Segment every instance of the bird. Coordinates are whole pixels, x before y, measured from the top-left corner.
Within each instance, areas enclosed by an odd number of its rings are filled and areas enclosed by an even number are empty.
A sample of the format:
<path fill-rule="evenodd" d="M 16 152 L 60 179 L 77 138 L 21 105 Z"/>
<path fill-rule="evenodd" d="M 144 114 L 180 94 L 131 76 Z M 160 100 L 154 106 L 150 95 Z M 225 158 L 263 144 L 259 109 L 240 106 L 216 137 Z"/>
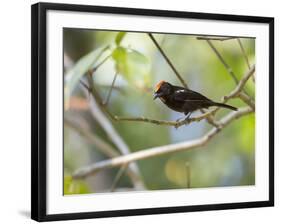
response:
<path fill-rule="evenodd" d="M 226 104 L 215 102 L 203 95 L 199 93 L 189 89 L 182 87 L 173 85 L 163 80 L 156 84 L 154 91 L 153 98 L 154 100 L 158 98 L 169 108 L 177 112 L 184 113 L 186 119 L 188 119 L 193 112 L 200 109 L 208 108 L 212 106 L 222 107 L 228 109 L 232 110 L 237 111 L 237 108 Z"/>

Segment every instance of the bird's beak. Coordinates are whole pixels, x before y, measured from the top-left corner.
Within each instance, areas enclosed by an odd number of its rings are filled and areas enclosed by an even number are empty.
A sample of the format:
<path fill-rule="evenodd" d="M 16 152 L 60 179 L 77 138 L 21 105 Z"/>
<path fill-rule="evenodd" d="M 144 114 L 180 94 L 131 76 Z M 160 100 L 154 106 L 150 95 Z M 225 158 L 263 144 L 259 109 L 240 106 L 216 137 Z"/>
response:
<path fill-rule="evenodd" d="M 153 100 L 157 99 L 159 96 L 157 93 L 154 93 L 153 96 Z"/>
<path fill-rule="evenodd" d="M 163 92 L 157 93 L 156 92 L 153 94 L 153 98 L 154 100 L 164 95 L 164 93 Z"/>

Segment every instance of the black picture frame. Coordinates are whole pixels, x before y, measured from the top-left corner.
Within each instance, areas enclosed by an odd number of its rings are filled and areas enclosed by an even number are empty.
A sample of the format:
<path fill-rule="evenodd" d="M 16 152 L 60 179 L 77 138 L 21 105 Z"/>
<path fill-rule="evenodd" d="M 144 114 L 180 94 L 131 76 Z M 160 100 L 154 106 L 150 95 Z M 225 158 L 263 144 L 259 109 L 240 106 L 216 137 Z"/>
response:
<path fill-rule="evenodd" d="M 140 215 L 151 214 L 186 212 L 196 211 L 215 210 L 245 208 L 272 206 L 274 205 L 274 18 L 266 17 L 231 15 L 174 11 L 169 11 L 145 9 L 110 7 L 82 5 L 46 3 L 37 3 L 32 6 L 32 15 L 31 20 L 32 30 L 31 34 L 32 38 L 31 58 L 32 60 L 32 81 L 31 86 L 32 106 L 31 104 L 32 137 L 31 172 L 32 176 L 31 185 L 31 218 L 38 221 L 44 221 L 63 220 L 93 218 Z M 46 191 L 46 150 L 47 140 L 46 136 L 47 124 L 47 116 L 46 112 L 47 108 L 46 75 L 46 14 L 48 10 L 57 10 L 81 12 L 89 12 L 133 15 L 176 18 L 186 18 L 242 22 L 249 22 L 269 24 L 269 72 L 270 76 L 269 87 L 269 150 L 269 200 L 265 201 L 246 202 L 238 203 L 214 204 L 190 206 L 184 206 L 121 210 L 93 212 L 60 214 L 54 214 L 50 215 L 46 213 Z"/>

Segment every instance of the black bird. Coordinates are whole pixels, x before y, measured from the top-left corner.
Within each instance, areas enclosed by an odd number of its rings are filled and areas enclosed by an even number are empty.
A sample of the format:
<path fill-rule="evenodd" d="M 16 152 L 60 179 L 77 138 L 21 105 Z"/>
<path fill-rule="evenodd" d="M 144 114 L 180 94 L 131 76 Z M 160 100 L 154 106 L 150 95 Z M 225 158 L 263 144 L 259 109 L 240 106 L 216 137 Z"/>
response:
<path fill-rule="evenodd" d="M 186 119 L 188 119 L 192 112 L 193 112 L 199 109 L 208 108 L 211 106 L 215 106 L 222 107 L 233 110 L 237 111 L 237 108 L 234 107 L 226 104 L 215 102 L 209 99 L 203 95 L 199 93 L 183 87 L 175 86 L 169 83 L 164 81 L 160 81 L 155 87 L 154 94 L 154 99 L 158 98 L 167 106 L 171 109 L 175 111 L 183 113 L 187 116 Z"/>

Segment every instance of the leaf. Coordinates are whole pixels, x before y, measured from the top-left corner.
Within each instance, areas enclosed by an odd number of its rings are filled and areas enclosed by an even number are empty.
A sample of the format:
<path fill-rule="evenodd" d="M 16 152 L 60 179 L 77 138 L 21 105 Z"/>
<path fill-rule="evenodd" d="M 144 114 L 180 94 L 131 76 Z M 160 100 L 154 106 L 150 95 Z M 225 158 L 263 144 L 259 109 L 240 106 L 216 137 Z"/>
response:
<path fill-rule="evenodd" d="M 126 34 L 126 32 L 120 32 L 116 35 L 115 42 L 118 47 Z"/>
<path fill-rule="evenodd" d="M 71 176 L 65 176 L 64 179 L 64 193 L 65 195 L 70 194 L 81 194 L 90 193 L 90 190 L 88 186 L 85 181 L 79 180 L 73 180 Z"/>
<path fill-rule="evenodd" d="M 149 84 L 150 82 L 150 65 L 149 61 L 144 55 L 139 52 L 135 50 L 127 49 L 123 47 L 119 46 L 114 50 L 112 54 L 112 58 L 114 59 L 117 72 L 123 75 L 124 78 L 130 83 L 138 86 L 139 87 L 144 87 L 144 86 Z"/>
<path fill-rule="evenodd" d="M 73 68 L 68 71 L 65 77 L 65 85 L 64 89 L 65 103 L 65 108 L 67 109 L 69 105 L 69 100 L 72 93 L 81 78 L 96 62 L 100 57 L 107 49 L 107 47 L 101 47 L 97 49 L 82 57 L 73 67 Z"/>

